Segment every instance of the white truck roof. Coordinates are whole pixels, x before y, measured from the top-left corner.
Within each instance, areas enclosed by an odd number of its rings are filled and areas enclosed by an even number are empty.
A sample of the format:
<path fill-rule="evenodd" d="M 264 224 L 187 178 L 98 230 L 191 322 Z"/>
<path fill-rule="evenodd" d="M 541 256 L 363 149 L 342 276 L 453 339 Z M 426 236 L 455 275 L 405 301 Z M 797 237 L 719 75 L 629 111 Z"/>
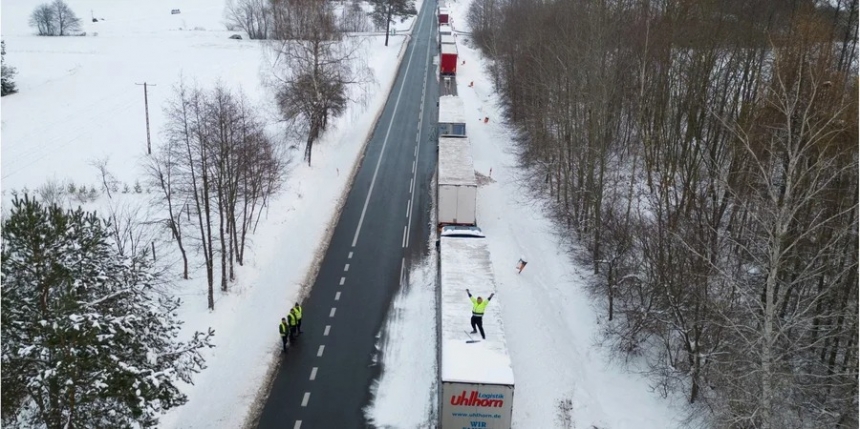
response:
<path fill-rule="evenodd" d="M 455 44 L 445 43 L 441 45 L 441 54 L 452 54 L 457 55 L 458 53 L 457 49 Z"/>
<path fill-rule="evenodd" d="M 440 137 L 439 142 L 438 169 L 439 173 L 438 180 L 438 185 L 450 185 L 477 186 L 477 182 L 474 169 L 470 143 L 468 137 Z"/>
<path fill-rule="evenodd" d="M 441 283 L 440 290 L 441 322 L 441 378 L 442 382 L 453 382 L 510 385 L 514 385 L 514 377 L 508 352 L 501 317 L 499 297 L 494 297 L 486 308 L 482 323 L 488 339 L 473 343 L 467 343 L 471 329 L 469 322 L 471 316 L 472 304 L 466 292 L 467 287 L 476 298 L 480 296 L 486 299 L 496 288 L 490 254 L 485 238 L 447 236 L 445 227 L 440 238 Z M 470 335 L 477 340 L 481 338 L 479 333 Z"/>
<path fill-rule="evenodd" d="M 439 115 L 438 124 L 448 123 L 465 124 L 465 108 L 462 99 L 456 96 L 451 95 L 439 96 Z"/>
<path fill-rule="evenodd" d="M 440 38 L 441 44 L 444 45 L 448 44 L 449 45 L 454 45 L 456 44 L 456 40 L 454 36 L 449 34 L 444 34 L 440 36 Z"/>
<path fill-rule="evenodd" d="M 443 24 L 439 26 L 439 33 L 442 34 L 452 34 L 452 28 L 450 25 L 446 24 Z"/>

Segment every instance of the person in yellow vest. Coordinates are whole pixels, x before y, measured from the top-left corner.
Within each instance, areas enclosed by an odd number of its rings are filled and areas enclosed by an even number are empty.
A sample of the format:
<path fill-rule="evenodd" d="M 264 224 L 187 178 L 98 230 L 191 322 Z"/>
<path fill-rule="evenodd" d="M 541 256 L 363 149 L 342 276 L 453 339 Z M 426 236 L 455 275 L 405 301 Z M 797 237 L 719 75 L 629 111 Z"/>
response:
<path fill-rule="evenodd" d="M 291 342 L 296 338 L 297 334 L 297 319 L 293 310 L 291 309 L 287 316 L 287 320 L 289 328 L 289 338 Z"/>
<path fill-rule="evenodd" d="M 283 353 L 287 353 L 289 328 L 286 318 L 282 318 L 279 326 L 279 330 L 282 341 L 283 347 Z"/>
<path fill-rule="evenodd" d="M 487 306 L 494 295 L 494 293 L 492 293 L 485 302 L 480 296 L 475 299 L 467 288 L 466 291 L 473 305 L 472 310 L 471 324 L 472 328 L 472 334 L 477 333 L 479 328 L 483 340 L 486 338 L 482 323 L 482 319 Z"/>
<path fill-rule="evenodd" d="M 303 332 L 302 327 L 302 307 L 298 304 L 300 303 L 296 302 L 295 305 L 292 310 L 294 313 L 297 319 L 297 325 L 298 333 L 300 336 Z"/>

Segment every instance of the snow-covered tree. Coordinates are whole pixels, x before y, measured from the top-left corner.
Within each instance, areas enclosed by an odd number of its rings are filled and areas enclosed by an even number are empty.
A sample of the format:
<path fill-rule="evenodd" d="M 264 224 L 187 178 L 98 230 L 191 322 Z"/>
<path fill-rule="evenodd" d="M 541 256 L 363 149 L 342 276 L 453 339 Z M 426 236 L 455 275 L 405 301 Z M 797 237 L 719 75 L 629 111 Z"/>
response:
<path fill-rule="evenodd" d="M 2 83 L 0 83 L 0 96 L 3 96 L 17 92 L 17 90 L 14 78 L 17 73 L 16 69 L 11 66 L 7 66 L 5 62 L 5 56 L 6 52 L 5 47 L 5 41 L 0 41 L 0 64 L 0 68 L 2 68 L 2 72 L 0 72 L 0 76 L 2 76 Z"/>
<path fill-rule="evenodd" d="M 152 289 L 158 282 L 147 259 L 120 256 L 112 244 L 109 228 L 96 214 L 44 205 L 24 195 L 23 199 L 15 198 L 8 218 L 2 222 L 2 418 L 5 427 L 33 427 L 62 428 L 155 426 L 159 412 L 185 403 L 188 398 L 177 389 L 177 380 L 191 382 L 192 374 L 206 367 L 199 349 L 210 346 L 214 332 L 196 333 L 187 341 L 178 341 L 180 325 L 175 312 L 180 302 Z"/>

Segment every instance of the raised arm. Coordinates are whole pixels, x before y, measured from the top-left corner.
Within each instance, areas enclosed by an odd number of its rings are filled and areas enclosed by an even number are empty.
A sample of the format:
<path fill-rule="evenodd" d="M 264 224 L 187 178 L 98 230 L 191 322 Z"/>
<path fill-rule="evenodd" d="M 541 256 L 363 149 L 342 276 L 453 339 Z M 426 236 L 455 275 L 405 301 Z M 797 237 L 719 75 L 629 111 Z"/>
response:
<path fill-rule="evenodd" d="M 471 299 L 472 295 L 469 290 L 470 289 L 466 289 L 466 291 L 469 297 L 470 297 Z"/>
<path fill-rule="evenodd" d="M 492 294 L 488 297 L 488 301 L 492 299 L 495 294 L 494 293 L 490 293 Z"/>

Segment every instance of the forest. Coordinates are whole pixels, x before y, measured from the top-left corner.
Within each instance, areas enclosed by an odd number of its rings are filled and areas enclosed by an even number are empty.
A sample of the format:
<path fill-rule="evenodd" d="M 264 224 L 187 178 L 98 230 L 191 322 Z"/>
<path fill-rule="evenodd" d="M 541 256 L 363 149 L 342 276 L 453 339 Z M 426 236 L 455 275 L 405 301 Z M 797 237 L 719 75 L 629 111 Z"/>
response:
<path fill-rule="evenodd" d="M 858 153 L 857 0 L 837 0 L 827 3 L 805 0 L 746 1 L 734 0 L 473 0 L 468 16 L 473 42 L 487 58 L 487 67 L 515 134 L 523 180 L 556 221 L 574 256 L 595 273 L 589 288 L 603 315 L 603 341 L 624 360 L 640 360 L 660 393 L 684 395 L 689 405 L 689 425 L 724 428 L 856 428 L 858 424 Z"/>

